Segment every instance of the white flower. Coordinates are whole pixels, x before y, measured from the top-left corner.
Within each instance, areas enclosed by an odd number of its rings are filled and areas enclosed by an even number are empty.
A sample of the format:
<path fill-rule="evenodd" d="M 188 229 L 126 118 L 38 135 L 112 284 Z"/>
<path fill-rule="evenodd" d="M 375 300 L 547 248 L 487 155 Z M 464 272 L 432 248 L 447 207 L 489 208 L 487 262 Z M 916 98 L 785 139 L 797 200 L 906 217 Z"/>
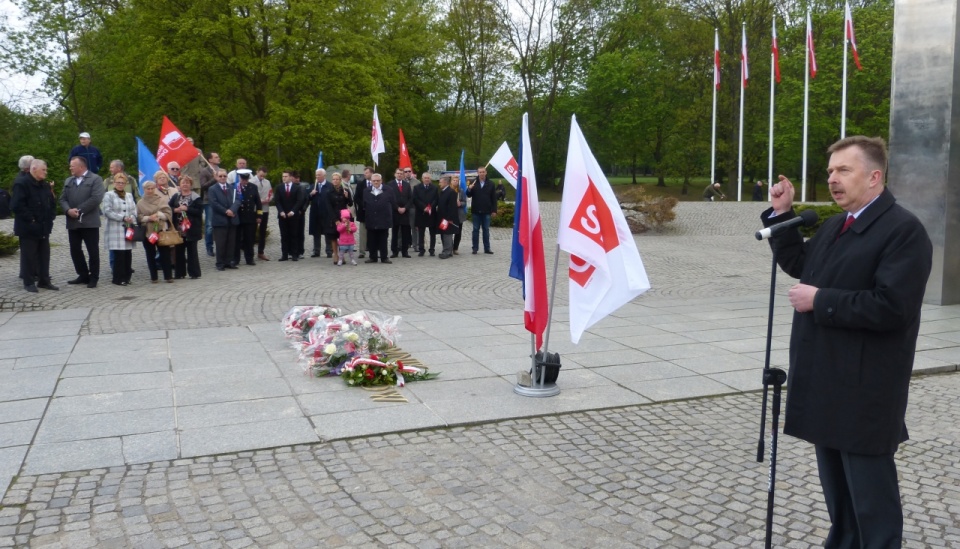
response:
<path fill-rule="evenodd" d="M 351 342 L 356 342 L 360 339 L 358 334 L 354 332 L 346 332 L 348 333 L 344 334 L 344 338 Z"/>
<path fill-rule="evenodd" d="M 362 324 L 364 328 L 365 328 L 369 329 L 372 325 L 370 321 L 364 320 Z"/>
<path fill-rule="evenodd" d="M 337 347 L 333 344 L 327 344 L 324 349 L 324 353 L 328 355 L 332 355 L 337 351 Z"/>

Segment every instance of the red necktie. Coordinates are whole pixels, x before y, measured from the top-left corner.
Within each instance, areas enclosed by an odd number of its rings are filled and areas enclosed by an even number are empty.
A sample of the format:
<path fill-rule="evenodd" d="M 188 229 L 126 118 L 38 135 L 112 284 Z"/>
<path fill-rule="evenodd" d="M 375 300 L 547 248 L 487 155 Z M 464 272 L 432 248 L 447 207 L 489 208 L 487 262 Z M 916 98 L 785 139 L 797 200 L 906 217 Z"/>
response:
<path fill-rule="evenodd" d="M 856 219 L 853 215 L 848 215 L 844 223 L 838 236 L 846 232 Z"/>
<path fill-rule="evenodd" d="M 288 197 L 291 191 L 291 186 L 288 184 L 286 187 L 286 194 Z"/>

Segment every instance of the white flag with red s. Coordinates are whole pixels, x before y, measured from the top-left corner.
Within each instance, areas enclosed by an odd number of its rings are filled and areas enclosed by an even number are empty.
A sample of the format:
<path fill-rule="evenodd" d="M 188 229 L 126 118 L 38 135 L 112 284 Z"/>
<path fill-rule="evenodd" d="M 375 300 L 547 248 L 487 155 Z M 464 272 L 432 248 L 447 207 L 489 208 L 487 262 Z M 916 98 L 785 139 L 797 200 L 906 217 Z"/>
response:
<path fill-rule="evenodd" d="M 569 273 L 569 304 L 571 339 L 576 344 L 585 330 L 626 303 L 650 289 L 650 283 L 632 234 L 614 192 L 589 148 L 574 115 L 572 119 L 562 200 L 558 243 L 561 249 L 570 254 Z"/>

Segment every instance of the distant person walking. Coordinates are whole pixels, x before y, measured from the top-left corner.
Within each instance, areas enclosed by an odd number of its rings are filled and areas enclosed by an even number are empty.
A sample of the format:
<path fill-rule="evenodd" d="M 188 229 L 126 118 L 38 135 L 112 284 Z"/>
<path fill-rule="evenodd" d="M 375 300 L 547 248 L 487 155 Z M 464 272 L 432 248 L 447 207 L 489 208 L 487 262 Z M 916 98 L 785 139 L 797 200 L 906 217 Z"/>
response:
<path fill-rule="evenodd" d="M 725 199 L 725 195 L 720 190 L 721 186 L 719 182 L 715 182 L 715 183 L 707 185 L 703 192 L 703 199 L 706 201 L 710 201 L 721 200 Z"/>

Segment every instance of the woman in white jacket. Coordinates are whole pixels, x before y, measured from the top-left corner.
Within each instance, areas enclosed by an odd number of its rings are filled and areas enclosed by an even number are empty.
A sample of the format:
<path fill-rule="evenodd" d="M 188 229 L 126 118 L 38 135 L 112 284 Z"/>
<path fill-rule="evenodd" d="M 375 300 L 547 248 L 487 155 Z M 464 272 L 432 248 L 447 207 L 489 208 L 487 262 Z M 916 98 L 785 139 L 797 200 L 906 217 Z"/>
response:
<path fill-rule="evenodd" d="M 114 255 L 113 275 L 112 280 L 113 284 L 124 286 L 129 284 L 132 272 L 132 251 L 135 247 L 135 241 L 125 239 L 126 228 L 135 224 L 136 220 L 136 206 L 132 193 L 126 193 L 124 189 L 127 183 L 127 178 L 122 172 L 113 176 L 114 189 L 105 194 L 101 205 L 101 209 L 106 217 L 106 225 L 104 235 L 104 246 L 109 251 L 113 251 Z"/>

